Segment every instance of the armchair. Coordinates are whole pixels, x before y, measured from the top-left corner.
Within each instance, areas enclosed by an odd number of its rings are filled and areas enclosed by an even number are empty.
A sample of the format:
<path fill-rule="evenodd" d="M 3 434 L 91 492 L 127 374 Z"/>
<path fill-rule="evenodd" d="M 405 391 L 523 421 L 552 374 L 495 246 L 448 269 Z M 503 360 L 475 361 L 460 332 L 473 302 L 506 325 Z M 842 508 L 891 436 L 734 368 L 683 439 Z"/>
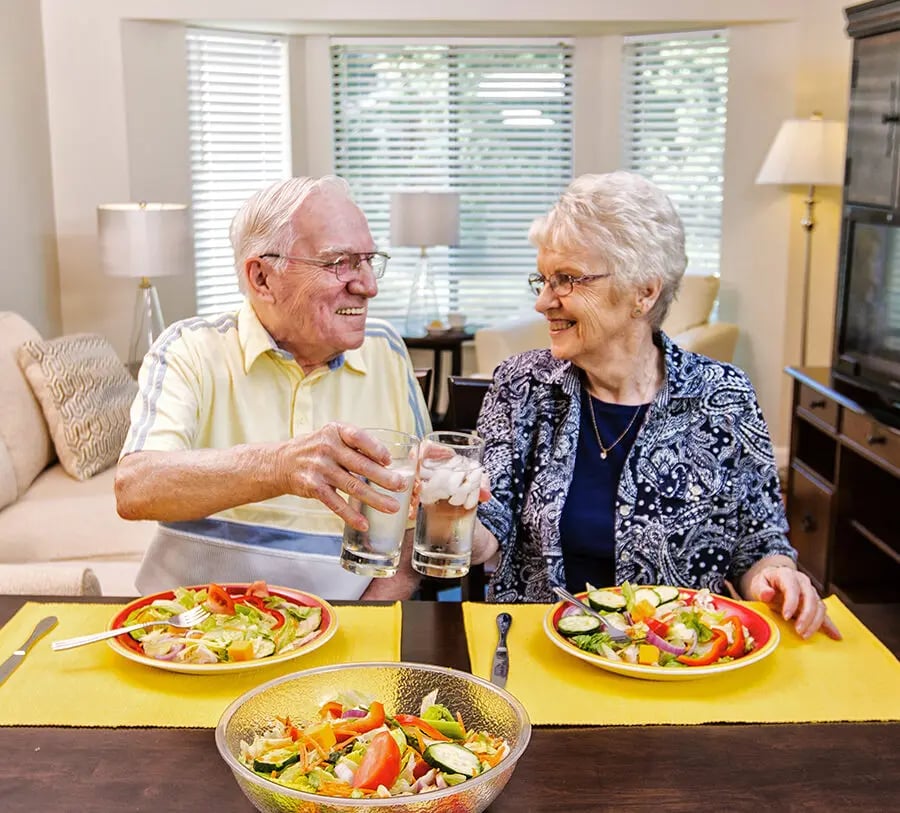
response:
<path fill-rule="evenodd" d="M 685 274 L 677 298 L 672 304 L 662 329 L 683 349 L 702 354 L 720 361 L 732 362 L 738 335 L 738 325 L 709 321 L 719 290 L 719 275 Z M 477 375 L 490 377 L 497 366 L 508 357 L 526 350 L 550 347 L 545 318 L 537 314 L 526 314 L 501 324 L 477 330 L 474 335 Z"/>

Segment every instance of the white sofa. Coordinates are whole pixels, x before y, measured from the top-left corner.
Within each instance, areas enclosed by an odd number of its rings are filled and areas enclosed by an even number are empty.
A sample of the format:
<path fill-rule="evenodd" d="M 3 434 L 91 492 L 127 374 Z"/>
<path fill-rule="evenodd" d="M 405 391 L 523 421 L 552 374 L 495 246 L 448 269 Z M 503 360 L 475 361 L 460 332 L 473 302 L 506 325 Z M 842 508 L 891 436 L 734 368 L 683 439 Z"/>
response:
<path fill-rule="evenodd" d="M 46 420 L 16 359 L 17 350 L 25 341 L 41 338 L 33 326 L 16 313 L 0 311 L 0 593 L 93 594 L 101 590 L 104 595 L 138 595 L 133 582 L 140 560 L 154 533 L 156 523 L 125 521 L 117 515 L 113 490 L 114 466 L 82 482 L 68 475 L 58 463 Z"/>
<path fill-rule="evenodd" d="M 682 348 L 723 361 L 732 362 L 738 337 L 738 327 L 733 324 L 710 321 L 719 290 L 719 275 L 686 274 L 683 278 L 677 299 L 673 302 L 662 329 Z M 550 347 L 550 341 L 545 318 L 539 314 L 530 313 L 501 324 L 477 330 L 474 335 L 477 375 L 489 377 L 500 363 L 514 354 L 527 350 Z"/>

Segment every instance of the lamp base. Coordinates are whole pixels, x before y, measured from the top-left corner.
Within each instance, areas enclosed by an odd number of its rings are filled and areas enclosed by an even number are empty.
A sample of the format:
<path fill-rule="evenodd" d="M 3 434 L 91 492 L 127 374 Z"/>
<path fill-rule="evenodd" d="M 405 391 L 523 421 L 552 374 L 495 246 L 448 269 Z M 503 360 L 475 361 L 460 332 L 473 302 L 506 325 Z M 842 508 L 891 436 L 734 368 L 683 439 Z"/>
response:
<path fill-rule="evenodd" d="M 142 277 L 139 283 L 135 302 L 132 332 L 129 347 L 129 353 L 128 364 L 131 369 L 138 367 L 149 349 L 165 328 L 159 300 L 156 288 L 148 278 Z"/>
<path fill-rule="evenodd" d="M 418 337 L 426 335 L 428 327 L 442 322 L 436 292 L 433 270 L 424 249 L 418 261 L 409 300 L 405 330 L 405 335 L 409 337 Z"/>

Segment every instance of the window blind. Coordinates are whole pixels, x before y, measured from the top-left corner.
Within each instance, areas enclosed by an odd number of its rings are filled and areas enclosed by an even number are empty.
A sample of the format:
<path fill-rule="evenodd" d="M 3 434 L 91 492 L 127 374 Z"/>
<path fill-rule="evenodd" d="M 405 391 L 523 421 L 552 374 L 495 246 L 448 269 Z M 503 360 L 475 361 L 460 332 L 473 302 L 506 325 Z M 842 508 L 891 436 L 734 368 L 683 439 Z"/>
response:
<path fill-rule="evenodd" d="M 438 299 L 444 310 L 465 311 L 471 325 L 488 324 L 533 305 L 526 279 L 535 266 L 535 251 L 526 239 L 532 219 L 546 212 L 572 177 L 572 47 L 567 43 L 391 44 L 334 41 L 332 52 L 335 171 L 349 181 L 357 202 L 367 216 L 375 242 L 393 255 L 376 297 L 370 305 L 370 314 L 391 320 L 402 330 L 419 250 L 389 246 L 389 204 L 391 191 L 407 188 L 457 191 L 460 196 L 460 246 L 430 248 L 428 253 L 436 272 Z"/>
<path fill-rule="evenodd" d="M 624 105 L 622 127 L 625 166 L 651 179 L 670 196 L 684 223 L 690 272 L 719 272 L 724 149 L 727 106 L 728 44 L 723 31 L 690 34 L 626 38 L 624 49 L 623 92 Z"/>
<path fill-rule="evenodd" d="M 197 314 L 213 314 L 236 306 L 243 300 L 237 284 L 228 232 L 231 220 L 241 204 L 255 192 L 273 182 L 290 176 L 290 138 L 288 108 L 286 46 L 282 38 L 189 28 L 187 36 L 189 108 L 193 218 L 196 274 Z"/>

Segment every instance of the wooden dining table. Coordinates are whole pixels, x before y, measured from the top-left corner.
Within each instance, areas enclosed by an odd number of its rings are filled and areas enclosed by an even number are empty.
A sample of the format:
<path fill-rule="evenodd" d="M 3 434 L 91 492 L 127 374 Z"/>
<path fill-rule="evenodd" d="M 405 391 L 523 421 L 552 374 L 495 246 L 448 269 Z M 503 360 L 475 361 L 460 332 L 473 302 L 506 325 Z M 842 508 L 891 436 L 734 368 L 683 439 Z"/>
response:
<path fill-rule="evenodd" d="M 738 724 L 554 727 L 537 727 L 507 787 L 489 808 L 492 813 L 599 811 L 854 811 L 896 811 L 900 798 L 900 723 Z M 2 813 L 184 812 L 247 813 L 253 811 L 216 749 L 213 729 L 155 728 L 84 728 L 41 726 L 37 727 L 0 727 L 0 807 Z M 469 670 L 469 661 L 460 604 L 416 601 L 403 604 L 402 659 Z M 870 607 L 858 614 L 896 655 L 900 650 L 896 605 Z M 0 625 L 9 620 L 28 597 L 0 596 Z"/>

